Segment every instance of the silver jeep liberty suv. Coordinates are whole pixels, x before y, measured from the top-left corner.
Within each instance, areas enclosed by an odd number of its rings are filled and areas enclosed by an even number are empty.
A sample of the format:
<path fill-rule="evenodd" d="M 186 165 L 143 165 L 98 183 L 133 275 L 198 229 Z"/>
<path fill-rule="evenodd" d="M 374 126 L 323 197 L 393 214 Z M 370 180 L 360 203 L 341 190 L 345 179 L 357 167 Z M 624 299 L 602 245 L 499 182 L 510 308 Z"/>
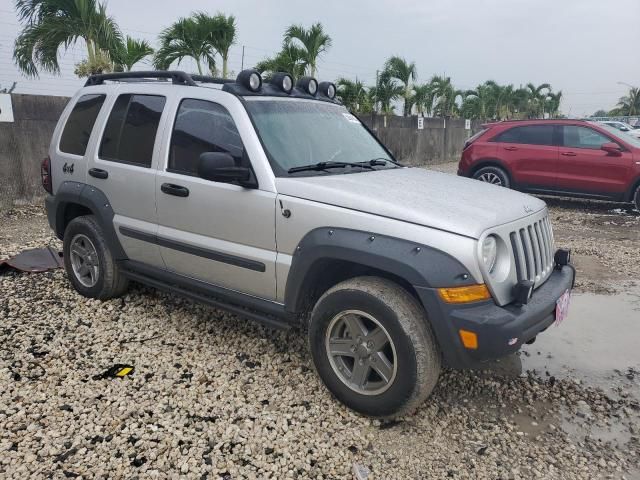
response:
<path fill-rule="evenodd" d="M 308 333 L 309 347 L 317 372 L 335 397 L 358 412 L 377 417 L 392 417 L 408 413 L 426 399 L 436 384 L 441 367 L 465 368 L 511 353 L 564 316 L 574 274 L 566 251 L 556 251 L 544 201 L 503 188 L 423 169 L 401 167 L 375 136 L 337 101 L 335 85 L 304 76 L 295 83 L 290 75 L 278 72 L 267 82 L 254 70 L 244 70 L 234 82 L 172 71 L 115 73 L 92 76 L 68 104 L 59 121 L 42 172 L 49 223 L 64 245 L 65 267 L 72 285 L 84 296 L 105 300 L 123 294 L 130 279 L 163 289 L 278 327 L 302 326 Z"/>

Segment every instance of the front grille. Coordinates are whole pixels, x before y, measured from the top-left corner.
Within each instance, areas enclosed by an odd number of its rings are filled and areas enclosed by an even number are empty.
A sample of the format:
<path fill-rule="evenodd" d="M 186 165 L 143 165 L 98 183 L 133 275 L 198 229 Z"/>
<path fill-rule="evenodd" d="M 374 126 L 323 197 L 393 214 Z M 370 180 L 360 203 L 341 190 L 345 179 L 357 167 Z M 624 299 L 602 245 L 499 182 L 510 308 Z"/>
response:
<path fill-rule="evenodd" d="M 531 224 L 522 227 L 509 233 L 510 239 L 518 281 L 525 280 L 529 280 L 533 282 L 536 287 L 542 284 L 552 272 L 554 264 L 554 251 L 553 236 L 550 223 L 546 214 L 542 219 L 538 220 Z"/>

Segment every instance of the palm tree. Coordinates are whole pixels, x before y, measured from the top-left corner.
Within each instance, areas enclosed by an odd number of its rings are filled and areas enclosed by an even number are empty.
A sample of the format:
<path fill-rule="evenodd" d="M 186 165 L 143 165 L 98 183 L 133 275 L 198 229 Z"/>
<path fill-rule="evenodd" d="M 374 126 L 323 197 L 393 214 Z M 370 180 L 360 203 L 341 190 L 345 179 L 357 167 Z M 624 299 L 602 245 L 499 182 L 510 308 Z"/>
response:
<path fill-rule="evenodd" d="M 202 64 L 205 63 L 210 73 L 215 73 L 215 60 L 216 48 L 214 44 L 214 33 L 219 24 L 216 18 L 203 13 L 199 12 L 187 18 L 180 18 L 173 24 L 161 32 L 159 39 L 160 47 L 157 51 L 154 58 L 154 66 L 159 69 L 168 69 L 175 60 L 179 63 L 186 58 L 194 58 L 199 74 L 203 74 Z"/>
<path fill-rule="evenodd" d="M 384 77 L 394 78 L 402 83 L 404 90 L 403 96 L 404 100 L 403 114 L 405 116 L 410 115 L 412 91 L 413 89 L 412 82 L 416 80 L 417 76 L 417 70 L 414 62 L 409 63 L 405 59 L 398 56 L 392 56 L 386 61 L 382 75 Z"/>
<path fill-rule="evenodd" d="M 416 112 L 419 114 L 426 114 L 427 116 L 431 116 L 433 111 L 433 104 L 435 96 L 433 85 L 426 83 L 426 84 L 414 86 L 414 94 L 411 100 L 411 104 L 416 107 Z"/>
<path fill-rule="evenodd" d="M 307 67 L 307 64 L 303 50 L 294 45 L 289 44 L 285 44 L 280 52 L 274 57 L 263 60 L 255 65 L 255 69 L 261 72 L 265 78 L 269 78 L 270 74 L 278 72 L 285 72 L 291 74 L 294 80 L 304 75 Z"/>
<path fill-rule="evenodd" d="M 631 87 L 628 94 L 620 98 L 617 105 L 618 109 L 622 114 L 627 116 L 636 115 L 640 112 L 640 88 L 635 87 Z"/>
<path fill-rule="evenodd" d="M 358 80 L 353 81 L 343 78 L 341 78 L 336 81 L 337 95 L 348 110 L 358 113 L 366 113 L 371 110 L 372 105 L 367 90 L 362 82 Z"/>
<path fill-rule="evenodd" d="M 404 90 L 402 86 L 398 84 L 394 78 L 383 75 L 379 80 L 376 86 L 370 89 L 370 94 L 376 105 L 380 104 L 380 111 L 385 114 L 393 114 L 393 107 L 392 103 L 403 95 Z"/>
<path fill-rule="evenodd" d="M 492 118 L 495 111 L 496 97 L 496 89 L 488 82 L 484 82 L 486 84 L 478 85 L 475 90 L 469 90 L 464 93 L 463 102 L 461 106 L 461 111 L 465 118 L 482 119 L 487 119 Z"/>
<path fill-rule="evenodd" d="M 134 65 L 142 60 L 146 57 L 153 54 L 154 51 L 146 40 L 137 40 L 127 36 L 126 41 L 119 44 L 115 50 L 111 53 L 111 57 L 113 60 L 115 71 L 130 71 Z"/>
<path fill-rule="evenodd" d="M 228 58 L 230 48 L 235 44 L 237 35 L 235 19 L 233 15 L 226 16 L 222 14 L 219 14 L 214 17 L 216 24 L 216 28 L 214 33 L 212 42 L 214 47 L 220 55 L 222 59 L 222 77 L 227 79 L 228 71 Z M 197 14 L 201 16 L 205 14 Z"/>
<path fill-rule="evenodd" d="M 536 87 L 533 83 L 528 83 L 525 88 L 529 95 L 529 106 L 528 110 L 529 116 L 533 118 L 537 117 L 539 118 L 544 117 L 544 109 L 546 100 L 551 89 L 550 84 L 546 83 L 540 85 Z"/>
<path fill-rule="evenodd" d="M 559 91 L 556 93 L 549 92 L 548 96 L 545 103 L 545 108 L 551 118 L 557 118 L 559 114 L 560 106 L 562 98 L 562 91 Z"/>
<path fill-rule="evenodd" d="M 430 82 L 433 86 L 434 91 L 436 98 L 436 104 L 435 111 L 437 115 L 446 117 L 447 116 L 454 116 L 458 111 L 457 98 L 464 98 L 464 91 L 455 89 L 451 81 L 450 77 L 438 76 L 437 75 L 432 78 Z"/>
<path fill-rule="evenodd" d="M 317 23 L 311 26 L 311 28 L 307 29 L 300 25 L 292 25 L 287 28 L 284 39 L 286 45 L 292 45 L 298 47 L 303 53 L 303 57 L 308 69 L 309 76 L 315 77 L 317 70 L 317 60 L 332 46 L 332 41 L 329 35 L 325 33 L 321 24 Z"/>
<path fill-rule="evenodd" d="M 58 50 L 62 47 L 67 48 L 81 39 L 86 43 L 88 65 L 104 64 L 103 60 L 108 59 L 108 52 L 113 51 L 116 45 L 122 41 L 122 36 L 113 18 L 107 14 L 105 4 L 92 0 L 16 0 L 15 4 L 18 17 L 25 25 L 15 42 L 13 58 L 20 70 L 28 76 L 36 77 L 39 75 L 38 68 L 53 73 L 59 73 Z"/>

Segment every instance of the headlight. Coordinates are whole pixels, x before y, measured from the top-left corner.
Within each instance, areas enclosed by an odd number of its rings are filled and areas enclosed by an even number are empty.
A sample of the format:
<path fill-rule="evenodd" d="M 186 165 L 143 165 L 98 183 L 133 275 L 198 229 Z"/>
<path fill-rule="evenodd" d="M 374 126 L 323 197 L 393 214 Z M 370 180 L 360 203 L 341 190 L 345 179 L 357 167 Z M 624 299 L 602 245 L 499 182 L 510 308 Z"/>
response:
<path fill-rule="evenodd" d="M 486 268 L 489 273 L 493 273 L 494 269 L 496 265 L 497 255 L 497 244 L 495 236 L 490 235 L 485 238 L 482 247 L 482 257 L 484 264 Z"/>

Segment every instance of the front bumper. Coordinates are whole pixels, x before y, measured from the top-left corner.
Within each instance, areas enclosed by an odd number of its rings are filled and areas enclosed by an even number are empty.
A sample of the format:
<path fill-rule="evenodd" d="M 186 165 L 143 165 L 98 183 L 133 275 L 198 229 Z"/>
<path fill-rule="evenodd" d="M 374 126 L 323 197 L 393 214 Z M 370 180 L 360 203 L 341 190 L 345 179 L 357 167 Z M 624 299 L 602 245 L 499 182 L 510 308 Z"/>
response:
<path fill-rule="evenodd" d="M 445 364 L 453 368 L 467 368 L 475 366 L 484 361 L 499 358 L 515 352 L 524 344 L 551 325 L 555 320 L 556 302 L 565 291 L 572 288 L 575 277 L 575 270 L 570 264 L 555 270 L 543 285 L 536 289 L 531 299 L 526 305 L 516 306 L 512 304 L 500 307 L 492 301 L 480 302 L 464 305 L 450 305 L 441 300 L 436 289 L 415 287 L 424 305 L 440 346 Z M 459 329 L 475 332 L 478 338 L 478 349 L 467 349 L 463 346 L 458 333 Z"/>

